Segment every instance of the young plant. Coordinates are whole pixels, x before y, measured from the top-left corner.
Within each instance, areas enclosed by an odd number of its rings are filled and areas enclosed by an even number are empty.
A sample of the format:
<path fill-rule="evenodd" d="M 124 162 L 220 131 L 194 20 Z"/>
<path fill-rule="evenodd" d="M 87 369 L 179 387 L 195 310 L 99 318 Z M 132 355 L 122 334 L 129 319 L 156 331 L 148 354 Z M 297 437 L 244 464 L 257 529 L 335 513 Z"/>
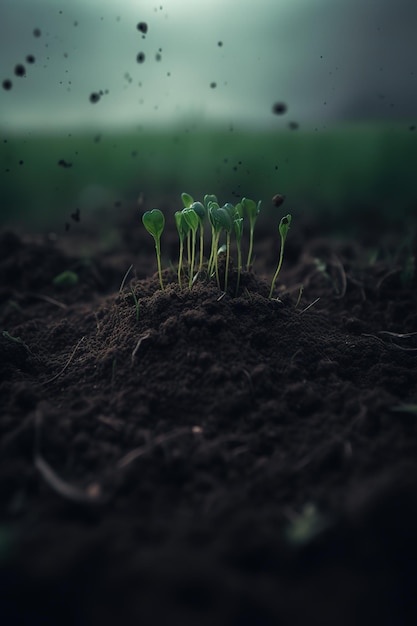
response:
<path fill-rule="evenodd" d="M 212 225 L 213 238 L 212 242 L 211 263 L 211 271 L 214 268 L 216 276 L 216 282 L 220 290 L 220 284 L 218 266 L 218 248 L 220 236 L 223 229 L 230 234 L 232 227 L 232 220 L 226 207 L 219 207 L 218 203 L 213 202 L 209 206 L 209 218 Z M 227 274 L 225 274 L 225 290 L 227 287 Z"/>
<path fill-rule="evenodd" d="M 180 251 L 178 261 L 178 284 L 182 290 L 182 282 L 181 277 L 183 261 L 184 251 L 184 240 L 188 234 L 190 229 L 185 219 L 182 211 L 176 211 L 175 216 L 175 223 L 177 227 L 178 232 L 178 236 L 180 240 Z"/>
<path fill-rule="evenodd" d="M 228 280 L 228 276 L 230 260 L 231 234 L 234 227 L 233 224 L 235 215 L 237 212 L 235 206 L 230 203 L 226 203 L 222 208 L 226 210 L 230 218 L 230 221 L 226 219 L 224 221 L 224 225 L 223 227 L 226 233 L 226 257 L 225 274 L 224 291 L 227 292 Z"/>
<path fill-rule="evenodd" d="M 280 219 L 279 230 L 281 240 L 280 251 L 280 255 L 278 265 L 272 281 L 269 296 L 271 300 L 274 289 L 276 281 L 282 265 L 283 257 L 284 253 L 285 243 L 290 226 L 292 217 L 290 214 L 288 214 Z"/>
<path fill-rule="evenodd" d="M 200 235 L 199 248 L 200 255 L 199 260 L 199 272 L 201 272 L 203 264 L 204 235 L 204 223 L 206 215 L 206 210 L 204 206 L 201 202 L 193 202 L 190 207 L 192 209 L 196 212 L 199 220 L 199 231 Z"/>
<path fill-rule="evenodd" d="M 242 264 L 241 241 L 243 233 L 243 218 L 239 212 L 237 208 L 234 216 L 233 223 L 237 245 L 237 277 L 235 295 L 237 296 L 239 291 L 240 279 Z"/>
<path fill-rule="evenodd" d="M 151 234 L 154 239 L 157 259 L 158 271 L 160 285 L 162 290 L 164 290 L 163 279 L 162 281 L 161 258 L 160 240 L 165 224 L 165 219 L 163 213 L 158 209 L 153 209 L 153 210 L 145 212 L 142 217 L 143 223 L 147 231 Z"/>
<path fill-rule="evenodd" d="M 196 242 L 196 237 L 197 231 L 199 224 L 199 218 L 196 212 L 193 208 L 184 208 L 182 212 L 184 219 L 190 230 L 191 234 L 191 255 L 189 251 L 188 259 L 189 263 L 189 289 L 193 288 L 192 287 L 194 274 L 195 254 Z"/>
<path fill-rule="evenodd" d="M 261 204 L 261 200 L 256 204 L 254 201 L 247 198 L 243 198 L 240 203 L 241 207 L 245 210 L 247 215 L 249 219 L 250 231 L 249 247 L 247 261 L 246 266 L 248 270 L 250 266 L 252 258 L 253 247 L 254 229 L 257 218 L 260 212 Z"/>

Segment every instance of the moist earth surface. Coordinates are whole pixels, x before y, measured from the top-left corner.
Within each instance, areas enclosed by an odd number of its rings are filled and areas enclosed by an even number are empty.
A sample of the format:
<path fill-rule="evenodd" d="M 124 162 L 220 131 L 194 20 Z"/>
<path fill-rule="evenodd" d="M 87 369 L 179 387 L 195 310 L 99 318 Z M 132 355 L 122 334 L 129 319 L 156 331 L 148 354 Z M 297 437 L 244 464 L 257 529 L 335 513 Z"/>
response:
<path fill-rule="evenodd" d="M 162 236 L 164 290 L 160 289 L 152 240 L 132 212 L 120 225 L 113 246 L 96 246 L 93 236 L 75 225 L 60 236 L 5 232 L 0 235 L 0 611 L 2 624 L 61 625 L 115 624 L 250 625 L 399 625 L 417 623 L 415 588 L 417 562 L 417 419 L 416 408 L 417 334 L 416 281 L 393 233 L 385 251 L 369 238 L 319 237 L 313 220 L 293 219 L 283 264 L 272 299 L 268 295 L 279 252 L 278 225 L 267 218 L 256 226 L 254 266 L 243 271 L 236 295 L 236 268 L 232 263 L 227 294 L 222 291 L 224 261 L 220 270 L 220 288 L 202 272 L 190 290 L 177 284 L 178 243 L 173 222 Z M 76 273 L 76 284 L 57 284 L 56 277 L 67 270 Z"/>

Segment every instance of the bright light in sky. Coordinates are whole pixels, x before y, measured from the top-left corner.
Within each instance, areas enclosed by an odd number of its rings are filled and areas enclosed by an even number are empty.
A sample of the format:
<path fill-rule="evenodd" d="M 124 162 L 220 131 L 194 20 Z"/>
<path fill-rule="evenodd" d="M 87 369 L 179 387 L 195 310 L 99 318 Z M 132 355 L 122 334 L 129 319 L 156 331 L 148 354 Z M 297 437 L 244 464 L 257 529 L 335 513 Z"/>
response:
<path fill-rule="evenodd" d="M 313 122 L 341 117 L 411 115 L 417 106 L 416 69 L 417 50 L 414 28 L 417 16 L 416 0 L 399 0 L 395 4 L 382 0 L 248 0 L 76 0 L 62 4 L 54 0 L 1 0 L 0 41 L 0 82 L 11 80 L 12 89 L 0 89 L 0 128 L 32 128 L 50 126 L 156 125 L 187 120 L 266 125 L 277 123 L 277 117 L 272 115 L 272 103 L 282 100 L 289 106 L 286 121 Z M 136 28 L 139 21 L 147 22 L 148 30 L 145 34 Z M 25 76 L 16 76 L 17 64 L 25 65 Z M 92 105 L 89 97 L 94 93 L 100 94 L 99 101 Z M 34 37 L 34 28 L 39 28 L 42 36 Z M 27 55 L 33 55 L 35 63 L 27 62 Z M 144 62 L 136 60 L 141 52 Z"/>

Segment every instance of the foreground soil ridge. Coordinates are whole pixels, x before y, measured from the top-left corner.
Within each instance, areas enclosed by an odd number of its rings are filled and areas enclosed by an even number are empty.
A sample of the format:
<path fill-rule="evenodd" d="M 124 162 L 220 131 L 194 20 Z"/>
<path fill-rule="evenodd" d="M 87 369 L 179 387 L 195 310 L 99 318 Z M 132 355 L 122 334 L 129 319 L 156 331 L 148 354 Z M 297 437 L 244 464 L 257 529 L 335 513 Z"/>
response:
<path fill-rule="evenodd" d="M 53 240 L 3 233 L 0 237 L 0 495 L 0 581 L 8 623 L 33 619 L 33 623 L 79 624 L 124 622 L 161 623 L 169 619 L 185 624 L 306 624 L 403 624 L 416 607 L 409 581 L 415 573 L 417 505 L 416 342 L 417 317 L 415 277 L 403 282 L 403 268 L 383 259 L 370 263 L 368 253 L 356 243 L 313 239 L 306 245 L 290 246 L 273 299 L 267 298 L 276 260 L 266 233 L 254 271 L 241 273 L 239 294 L 234 296 L 234 268 L 226 295 L 214 282 L 196 281 L 191 290 L 178 288 L 175 268 L 163 270 L 165 290 L 159 288 L 158 275 L 143 276 L 134 267 L 120 291 L 121 281 L 133 259 L 129 248 L 97 253 L 89 261 L 67 253 Z M 76 271 L 80 280 L 71 287 L 58 287 L 52 279 L 67 270 Z M 156 267 L 153 250 L 142 249 L 141 272 Z"/>

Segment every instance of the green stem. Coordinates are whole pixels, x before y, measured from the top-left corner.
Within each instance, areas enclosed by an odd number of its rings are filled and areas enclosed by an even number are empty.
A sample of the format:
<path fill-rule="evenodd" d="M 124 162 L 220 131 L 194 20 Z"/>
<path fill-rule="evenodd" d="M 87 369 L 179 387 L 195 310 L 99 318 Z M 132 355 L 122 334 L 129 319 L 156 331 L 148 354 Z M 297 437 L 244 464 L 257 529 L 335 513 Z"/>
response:
<path fill-rule="evenodd" d="M 272 295 L 278 275 L 280 271 L 283 259 L 284 251 L 284 242 L 282 239 L 281 244 L 281 248 L 279 262 L 275 273 L 271 284 L 271 288 L 269 294 L 269 299 L 271 299 Z"/>
<path fill-rule="evenodd" d="M 241 248 L 240 243 L 240 242 L 239 242 L 237 246 L 238 263 L 237 274 L 237 278 L 235 295 L 237 297 L 240 283 L 241 266 L 242 262 Z"/>
<path fill-rule="evenodd" d="M 191 254 L 190 274 L 189 277 L 189 289 L 191 290 L 193 282 L 194 267 L 195 259 L 196 236 L 196 232 L 194 229 L 192 232 Z"/>
<path fill-rule="evenodd" d="M 162 277 L 161 261 L 160 244 L 159 240 L 158 239 L 155 243 L 157 258 L 158 271 L 160 286 L 161 286 L 161 290 L 164 290 L 164 287 Z"/>
<path fill-rule="evenodd" d="M 226 255 L 225 274 L 224 285 L 224 289 L 225 293 L 227 291 L 228 281 L 228 276 L 230 257 L 230 243 L 231 237 L 229 232 L 227 232 L 226 237 Z"/>
<path fill-rule="evenodd" d="M 253 222 L 252 224 L 251 222 L 250 229 L 250 237 L 249 248 L 246 266 L 248 271 L 250 266 L 251 261 L 253 246 L 254 226 Z"/>
<path fill-rule="evenodd" d="M 178 283 L 180 288 L 182 289 L 182 282 L 181 275 L 183 260 L 183 248 L 184 250 L 183 240 L 181 240 L 180 243 L 179 261 L 178 266 Z"/>
<path fill-rule="evenodd" d="M 204 238 L 204 228 L 202 224 L 200 226 L 200 253 L 199 268 L 199 272 L 201 272 L 203 264 L 203 258 Z"/>

